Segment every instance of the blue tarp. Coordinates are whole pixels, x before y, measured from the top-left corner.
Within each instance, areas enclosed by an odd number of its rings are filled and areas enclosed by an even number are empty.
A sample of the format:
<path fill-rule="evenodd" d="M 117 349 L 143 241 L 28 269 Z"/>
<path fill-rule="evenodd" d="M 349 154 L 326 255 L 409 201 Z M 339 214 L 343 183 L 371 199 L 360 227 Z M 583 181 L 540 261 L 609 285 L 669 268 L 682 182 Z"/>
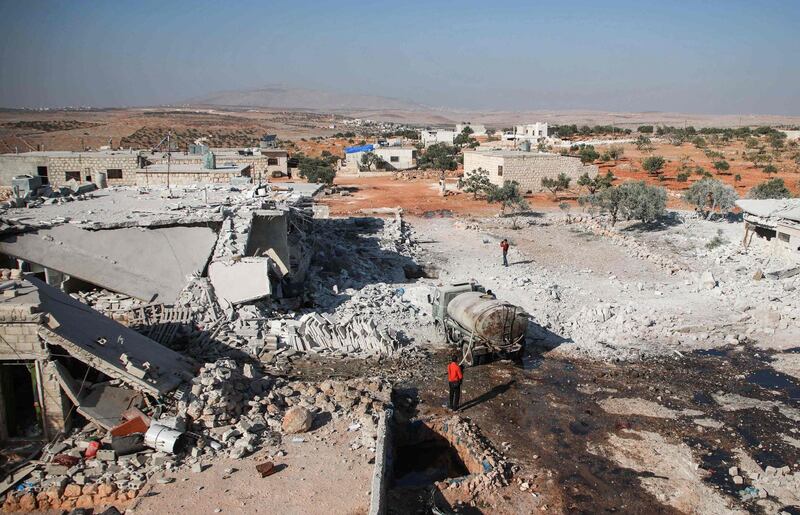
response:
<path fill-rule="evenodd" d="M 345 147 L 345 153 L 347 154 L 361 152 L 369 152 L 374 150 L 374 145 L 370 144 L 366 145 Z"/>

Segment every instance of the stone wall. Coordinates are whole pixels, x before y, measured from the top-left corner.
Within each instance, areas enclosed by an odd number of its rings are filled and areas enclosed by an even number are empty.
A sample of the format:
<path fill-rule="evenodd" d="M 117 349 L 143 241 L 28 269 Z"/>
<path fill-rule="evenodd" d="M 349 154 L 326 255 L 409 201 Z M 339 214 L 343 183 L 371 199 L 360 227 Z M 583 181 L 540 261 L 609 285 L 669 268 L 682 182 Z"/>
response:
<path fill-rule="evenodd" d="M 43 166 L 47 167 L 47 177 L 51 186 L 58 187 L 65 185 L 67 181 L 66 172 L 79 172 L 80 181 L 94 180 L 97 172 L 106 171 L 110 169 L 122 169 L 122 179 L 116 179 L 108 178 L 109 186 L 120 185 L 136 185 L 137 157 L 139 153 L 119 151 L 114 153 L 88 152 L 62 153 L 58 155 L 37 154 L 31 155 L 26 154 L 6 155 L 0 156 L 0 186 L 11 186 L 12 177 L 20 175 L 37 175 L 37 167 Z"/>
<path fill-rule="evenodd" d="M 243 156 L 237 154 L 215 153 L 215 158 L 218 167 L 226 163 L 234 163 L 238 166 L 245 165 L 250 165 L 254 178 L 261 174 L 262 178 L 271 176 L 273 172 L 280 172 L 284 177 L 288 172 L 288 153 L 275 150 L 275 155 Z M 172 159 L 172 164 L 188 164 L 203 165 L 204 161 L 204 157 L 200 155 L 177 155 L 173 152 Z M 148 160 L 152 163 L 166 163 L 166 159 L 154 156 L 148 156 Z M 269 164 L 269 159 L 276 159 L 278 164 Z"/>
<path fill-rule="evenodd" d="M 468 173 L 481 168 L 489 173 L 489 178 L 492 183 L 500 186 L 505 181 L 517 181 L 523 193 L 533 193 L 545 191 L 541 184 L 542 179 L 548 177 L 555 178 L 562 172 L 572 179 L 572 185 L 583 173 L 588 173 L 591 178 L 598 174 L 598 167 L 594 165 L 584 166 L 578 158 L 549 154 L 526 153 L 520 152 L 516 155 L 507 155 L 511 153 L 496 154 L 476 152 L 465 152 L 464 157 L 464 172 Z"/>
<path fill-rule="evenodd" d="M 66 172 L 80 172 L 80 182 L 95 180 L 97 172 L 106 172 L 110 169 L 122 169 L 122 179 L 108 178 L 108 186 L 131 186 L 136 184 L 136 173 L 139 169 L 138 166 L 137 153 L 123 153 L 111 155 L 101 155 L 93 156 L 83 153 L 68 157 L 49 157 L 48 162 L 48 176 L 51 186 L 56 187 L 63 186 L 67 181 Z"/>
<path fill-rule="evenodd" d="M 171 172 L 169 175 L 169 182 L 170 186 L 179 186 L 195 184 L 231 184 L 232 177 L 240 177 L 239 172 L 215 172 L 210 170 L 207 172 Z M 167 186 L 167 174 L 164 172 L 150 172 L 143 170 L 139 170 L 136 175 L 136 180 L 135 184 L 138 186 Z"/>

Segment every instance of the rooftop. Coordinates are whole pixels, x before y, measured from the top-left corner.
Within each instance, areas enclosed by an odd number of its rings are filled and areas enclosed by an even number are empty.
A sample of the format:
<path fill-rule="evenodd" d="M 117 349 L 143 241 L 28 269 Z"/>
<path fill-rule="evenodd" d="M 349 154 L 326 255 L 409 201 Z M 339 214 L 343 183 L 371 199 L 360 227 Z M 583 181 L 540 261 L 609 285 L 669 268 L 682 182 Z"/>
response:
<path fill-rule="evenodd" d="M 169 173 L 225 173 L 240 174 L 250 166 L 249 164 L 231 165 L 218 164 L 214 169 L 205 168 L 202 163 L 196 163 L 194 164 L 170 164 L 169 169 Z M 139 171 L 149 173 L 166 173 L 168 169 L 167 163 L 155 163 Z"/>
<path fill-rule="evenodd" d="M 800 222 L 800 199 L 741 199 L 736 201 L 736 205 L 746 213 L 763 218 L 767 218 L 786 219 Z"/>
<path fill-rule="evenodd" d="M 121 156 L 135 156 L 139 154 L 139 150 L 127 149 L 116 150 L 76 151 L 64 151 L 60 150 L 44 151 L 37 151 L 14 153 L 8 153 L 0 154 L 5 157 L 41 157 L 45 158 L 52 157 L 98 157 Z"/>
<path fill-rule="evenodd" d="M 551 153 L 530 152 L 510 150 L 471 150 L 464 153 L 474 153 L 486 156 L 509 158 L 529 158 L 552 157 L 560 156 L 559 154 Z"/>

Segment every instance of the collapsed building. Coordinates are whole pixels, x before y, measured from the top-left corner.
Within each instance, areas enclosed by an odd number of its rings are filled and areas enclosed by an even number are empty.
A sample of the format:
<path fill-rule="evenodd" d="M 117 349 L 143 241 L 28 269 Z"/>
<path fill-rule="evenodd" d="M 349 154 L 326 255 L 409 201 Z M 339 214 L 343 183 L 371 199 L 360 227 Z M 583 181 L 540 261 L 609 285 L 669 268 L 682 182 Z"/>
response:
<path fill-rule="evenodd" d="M 771 241 L 773 253 L 784 257 L 800 259 L 800 199 L 740 199 L 735 203 L 743 212 L 745 224 L 745 233 L 742 242 L 747 246 L 755 235 Z"/>

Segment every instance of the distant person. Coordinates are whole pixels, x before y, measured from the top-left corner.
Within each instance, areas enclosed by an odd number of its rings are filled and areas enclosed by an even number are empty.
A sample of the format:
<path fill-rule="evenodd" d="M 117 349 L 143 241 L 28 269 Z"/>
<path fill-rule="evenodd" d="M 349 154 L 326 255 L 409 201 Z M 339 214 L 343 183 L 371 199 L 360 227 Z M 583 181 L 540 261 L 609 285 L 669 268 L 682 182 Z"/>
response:
<path fill-rule="evenodd" d="M 458 353 L 452 353 L 451 360 L 447 368 L 448 372 L 449 392 L 449 408 L 453 411 L 458 410 L 460 398 L 461 385 L 463 378 L 463 373 L 458 361 Z"/>
<path fill-rule="evenodd" d="M 507 239 L 503 239 L 500 244 L 500 248 L 502 249 L 503 263 L 504 267 L 508 267 L 507 254 L 510 247 L 510 245 Z"/>

